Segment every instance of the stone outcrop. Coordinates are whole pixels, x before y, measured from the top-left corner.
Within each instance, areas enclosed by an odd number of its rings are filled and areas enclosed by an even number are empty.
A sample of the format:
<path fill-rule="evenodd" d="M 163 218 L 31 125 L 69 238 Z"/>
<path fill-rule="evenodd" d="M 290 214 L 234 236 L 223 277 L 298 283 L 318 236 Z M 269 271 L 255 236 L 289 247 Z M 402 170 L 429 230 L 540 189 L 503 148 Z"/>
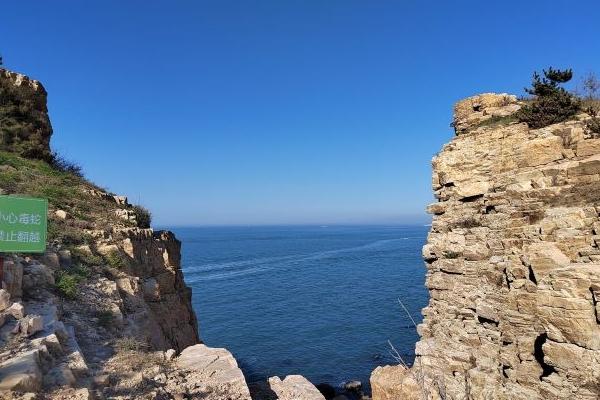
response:
<path fill-rule="evenodd" d="M 600 325 L 598 301 L 600 290 L 600 140 L 588 136 L 581 118 L 532 131 L 526 124 L 514 122 L 496 126 L 479 126 L 480 118 L 491 108 L 507 115 L 517 108 L 511 96 L 489 94 L 468 99 L 455 106 L 455 125 L 458 134 L 433 160 L 433 188 L 438 201 L 429 207 L 433 222 L 423 253 L 427 268 L 426 284 L 430 293 L 430 303 L 423 311 L 424 320 L 417 329 L 421 337 L 416 346 L 416 361 L 410 369 L 400 366 L 379 367 L 372 375 L 373 400 L 410 399 L 594 399 L 600 398 Z"/>
<path fill-rule="evenodd" d="M 278 399 L 283 400 L 325 400 L 325 398 L 313 384 L 304 377 L 299 375 L 289 375 L 282 380 L 278 377 L 271 377 L 268 381 L 270 388 L 276 395 Z"/>
<path fill-rule="evenodd" d="M 40 82 L 28 78 L 27 76 L 0 68 L 0 92 L 2 96 L 2 106 L 0 106 L 0 149 L 15 152 L 26 157 L 45 159 L 50 159 L 51 152 L 49 144 L 52 133 L 52 128 L 47 111 L 47 94 Z"/>
<path fill-rule="evenodd" d="M 453 125 L 457 133 L 462 133 L 486 121 L 492 120 L 494 118 L 501 118 L 509 116 L 521 108 L 516 96 L 507 94 L 484 93 L 480 95 L 472 96 L 457 103 L 454 108 L 454 114 Z"/>

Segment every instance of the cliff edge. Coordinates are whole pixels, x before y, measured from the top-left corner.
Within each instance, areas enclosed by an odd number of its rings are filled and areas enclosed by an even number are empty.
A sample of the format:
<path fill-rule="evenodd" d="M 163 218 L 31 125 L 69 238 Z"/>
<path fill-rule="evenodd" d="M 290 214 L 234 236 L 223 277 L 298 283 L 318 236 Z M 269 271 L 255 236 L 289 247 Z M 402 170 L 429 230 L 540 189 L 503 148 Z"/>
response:
<path fill-rule="evenodd" d="M 416 361 L 410 369 L 400 366 L 378 367 L 372 375 L 373 399 L 597 399 L 600 395 L 600 322 L 598 301 L 600 297 L 600 140 L 586 134 L 584 113 L 569 121 L 534 130 L 510 117 L 521 106 L 514 96 L 487 94 L 463 100 L 456 105 L 454 124 L 457 134 L 433 160 L 433 190 L 438 201 L 427 208 L 434 220 L 423 253 L 427 268 L 426 284 L 430 294 L 430 303 L 423 311 L 424 319 L 417 329 L 421 337 L 416 346 Z"/>

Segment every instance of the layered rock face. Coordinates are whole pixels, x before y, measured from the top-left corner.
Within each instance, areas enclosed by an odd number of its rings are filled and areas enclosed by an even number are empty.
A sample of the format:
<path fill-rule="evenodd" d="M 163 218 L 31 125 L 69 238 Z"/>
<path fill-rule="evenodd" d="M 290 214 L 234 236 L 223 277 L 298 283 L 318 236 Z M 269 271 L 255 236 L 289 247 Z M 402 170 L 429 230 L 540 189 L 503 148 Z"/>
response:
<path fill-rule="evenodd" d="M 0 149 L 15 152 L 28 158 L 50 159 L 51 152 L 49 143 L 52 133 L 52 129 L 47 110 L 47 94 L 40 82 L 30 79 L 24 75 L 13 72 L 0 68 L 0 95 L 2 102 L 0 109 Z"/>
<path fill-rule="evenodd" d="M 418 330 L 421 338 L 416 347 L 417 360 L 410 370 L 400 366 L 379 367 L 372 375 L 373 399 L 596 399 L 600 397 L 600 322 L 598 301 L 600 296 L 600 140 L 587 136 L 582 118 L 534 130 L 522 123 L 510 122 L 510 115 L 520 107 L 513 96 L 487 94 L 465 100 L 457 105 L 454 124 L 458 134 L 433 160 L 433 188 L 438 202 L 428 207 L 433 220 L 427 243 L 422 250 L 428 270 L 426 284 L 430 292 L 430 303 L 423 311 L 424 319 Z"/>

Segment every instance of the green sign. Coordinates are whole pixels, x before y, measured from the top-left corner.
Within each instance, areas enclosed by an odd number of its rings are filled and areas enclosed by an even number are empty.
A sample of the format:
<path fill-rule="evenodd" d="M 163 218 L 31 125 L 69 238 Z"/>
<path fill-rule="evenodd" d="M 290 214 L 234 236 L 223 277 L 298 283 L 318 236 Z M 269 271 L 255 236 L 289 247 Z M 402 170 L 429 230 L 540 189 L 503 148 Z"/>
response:
<path fill-rule="evenodd" d="M 46 247 L 47 219 L 47 215 L 48 203 L 46 199 L 26 198 L 22 198 L 10 196 L 0 196 L 0 252 L 37 253 L 44 252 Z"/>

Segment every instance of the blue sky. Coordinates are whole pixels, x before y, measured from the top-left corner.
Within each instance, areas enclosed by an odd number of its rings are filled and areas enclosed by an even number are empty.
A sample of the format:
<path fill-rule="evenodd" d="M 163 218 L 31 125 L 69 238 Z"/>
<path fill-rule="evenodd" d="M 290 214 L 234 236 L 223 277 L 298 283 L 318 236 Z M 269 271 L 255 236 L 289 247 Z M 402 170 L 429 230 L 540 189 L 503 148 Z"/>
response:
<path fill-rule="evenodd" d="M 506 1 L 493 3 L 477 1 L 246 1 L 5 1 L 0 16 L 0 51 L 7 67 L 41 80 L 49 92 L 49 106 L 54 129 L 53 148 L 81 164 L 91 180 L 150 208 L 158 225 L 380 223 L 427 222 L 424 207 L 432 201 L 430 159 L 453 134 L 449 126 L 453 102 L 466 96 L 487 91 L 522 93 L 534 70 L 550 66 L 573 67 L 578 77 L 590 71 L 600 72 L 600 3 L 593 1 Z"/>

